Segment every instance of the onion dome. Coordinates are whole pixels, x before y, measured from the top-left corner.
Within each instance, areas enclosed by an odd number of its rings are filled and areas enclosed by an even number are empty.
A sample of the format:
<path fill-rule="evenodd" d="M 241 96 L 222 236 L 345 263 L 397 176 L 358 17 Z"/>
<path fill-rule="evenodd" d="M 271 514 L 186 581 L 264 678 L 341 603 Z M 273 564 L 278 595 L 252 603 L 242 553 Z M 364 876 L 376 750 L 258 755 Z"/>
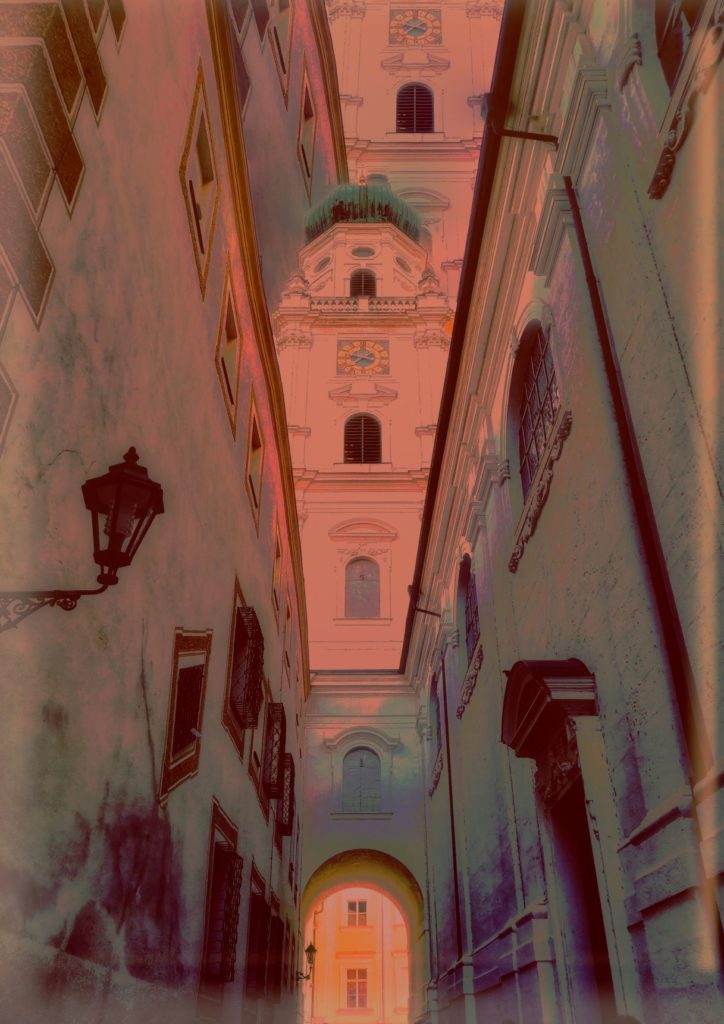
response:
<path fill-rule="evenodd" d="M 366 184 L 360 185 L 343 184 L 337 187 L 308 213 L 306 220 L 306 241 L 310 242 L 337 223 L 392 223 L 417 243 L 420 235 L 420 222 L 417 213 L 390 189 L 387 179 L 384 175 L 370 175 Z"/>

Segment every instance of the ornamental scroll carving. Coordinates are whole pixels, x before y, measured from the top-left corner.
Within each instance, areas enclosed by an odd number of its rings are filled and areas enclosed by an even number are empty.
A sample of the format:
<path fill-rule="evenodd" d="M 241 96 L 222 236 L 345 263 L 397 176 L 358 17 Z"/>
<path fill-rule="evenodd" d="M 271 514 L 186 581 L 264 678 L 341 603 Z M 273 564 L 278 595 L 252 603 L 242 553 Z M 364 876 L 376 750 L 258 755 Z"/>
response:
<path fill-rule="evenodd" d="M 479 640 L 471 659 L 462 684 L 459 701 L 456 711 L 456 718 L 461 719 L 474 691 L 477 681 L 478 675 L 484 659 L 484 654 L 482 644 Z"/>
<path fill-rule="evenodd" d="M 581 772 L 575 728 L 570 719 L 566 716 L 560 729 L 555 735 L 538 762 L 535 779 L 536 789 L 545 807 L 552 807 L 579 777 Z"/>
<path fill-rule="evenodd" d="M 699 95 L 706 93 L 722 56 L 724 49 L 724 0 L 719 0 L 714 10 L 703 41 L 696 59 L 696 64 L 678 107 L 675 112 L 666 137 L 666 141 L 648 190 L 649 196 L 653 199 L 660 199 L 668 188 L 676 162 L 678 152 L 684 144 L 693 123 Z"/>
<path fill-rule="evenodd" d="M 428 790 L 428 795 L 432 796 L 439 782 L 441 776 L 443 763 L 442 752 L 442 748 L 438 752 L 432 771 L 430 783 Z"/>
<path fill-rule="evenodd" d="M 616 78 L 619 90 L 623 91 L 635 66 L 642 66 L 642 45 L 638 33 L 633 33 L 627 41 L 618 68 Z"/>
<path fill-rule="evenodd" d="M 570 434 L 572 423 L 572 415 L 570 411 L 564 411 L 559 426 L 553 437 L 551 446 L 544 459 L 544 469 L 533 492 L 532 499 L 529 495 L 527 506 L 527 510 L 518 533 L 518 537 L 508 564 L 509 571 L 515 574 L 526 545 L 534 533 L 543 508 L 547 499 L 553 476 L 555 463 L 559 459 L 565 440 Z"/>
<path fill-rule="evenodd" d="M 468 18 L 479 18 L 484 16 L 488 16 L 501 21 L 503 6 L 501 0 L 467 0 L 466 7 L 466 14 Z"/>

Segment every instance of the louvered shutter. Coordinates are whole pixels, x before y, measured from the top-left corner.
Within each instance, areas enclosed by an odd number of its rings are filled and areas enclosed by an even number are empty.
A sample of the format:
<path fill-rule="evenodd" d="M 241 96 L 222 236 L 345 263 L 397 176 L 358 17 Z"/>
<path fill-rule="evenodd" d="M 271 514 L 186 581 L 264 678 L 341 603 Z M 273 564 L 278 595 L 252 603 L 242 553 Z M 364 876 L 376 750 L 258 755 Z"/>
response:
<path fill-rule="evenodd" d="M 344 440 L 344 462 L 349 463 L 379 463 L 381 459 L 381 430 L 379 422 L 373 417 L 365 414 L 358 414 L 349 418 L 345 423 Z"/>
<path fill-rule="evenodd" d="M 283 790 L 283 759 L 285 750 L 286 730 L 285 711 L 282 703 L 270 703 L 268 712 L 264 748 L 263 777 L 264 790 L 269 798 L 278 798 L 282 796 Z"/>
<path fill-rule="evenodd" d="M 357 270 L 352 273 L 350 279 L 350 296 L 355 297 L 359 296 L 366 297 L 376 297 L 376 277 L 373 271 L 365 270 Z"/>
<path fill-rule="evenodd" d="M 288 836 L 292 834 L 295 811 L 295 796 L 294 792 L 295 780 L 295 767 L 293 758 L 290 753 L 285 753 L 283 759 L 283 788 L 278 809 L 278 826 L 280 835 Z"/>
<path fill-rule="evenodd" d="M 250 607 L 241 607 L 236 609 L 235 627 L 232 660 L 232 673 L 230 702 L 234 715 L 242 728 L 256 728 L 260 709 L 263 699 L 263 672 L 264 644 L 263 635 L 254 609 Z"/>
<path fill-rule="evenodd" d="M 378 812 L 380 803 L 380 762 L 378 757 L 373 751 L 363 748 L 358 748 L 347 754 L 343 763 L 343 812 Z"/>
<path fill-rule="evenodd" d="M 420 83 L 411 83 L 402 87 L 397 93 L 396 122 L 396 130 L 400 133 L 428 133 L 434 131 L 434 117 L 433 96 L 430 89 Z"/>
<path fill-rule="evenodd" d="M 242 870 L 242 860 L 227 842 L 218 841 L 214 842 L 210 900 L 208 914 L 206 953 L 204 975 L 207 980 L 219 982 L 228 982 L 234 979 Z"/>

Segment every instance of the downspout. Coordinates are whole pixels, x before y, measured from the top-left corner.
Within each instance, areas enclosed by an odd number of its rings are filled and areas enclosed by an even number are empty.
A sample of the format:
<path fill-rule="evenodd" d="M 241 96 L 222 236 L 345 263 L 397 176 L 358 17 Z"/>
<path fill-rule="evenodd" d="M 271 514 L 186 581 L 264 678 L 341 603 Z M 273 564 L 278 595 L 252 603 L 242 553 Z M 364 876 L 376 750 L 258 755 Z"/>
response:
<path fill-rule="evenodd" d="M 490 87 L 489 114 L 485 126 L 473 199 L 471 220 L 467 237 L 456 312 L 441 400 L 420 530 L 416 561 L 404 634 L 399 672 L 405 672 L 434 511 L 438 492 L 440 475 L 463 350 L 468 315 L 472 301 L 481 246 L 486 225 L 502 139 L 493 129 L 492 124 L 503 122 L 509 104 L 526 0 L 507 0 L 502 20 L 494 70 Z"/>
<path fill-rule="evenodd" d="M 445 659 L 443 654 L 441 661 L 441 671 L 445 728 L 445 742 L 446 750 L 448 794 L 450 826 L 452 867 L 454 887 L 456 946 L 456 958 L 458 962 L 461 960 L 463 951 L 462 932 L 462 922 L 459 889 L 459 879 L 454 804 L 448 711 Z"/>
<path fill-rule="evenodd" d="M 656 521 L 619 363 L 609 327 L 600 286 L 594 270 L 577 195 L 570 176 L 565 176 L 564 181 L 584 270 L 619 437 L 627 482 L 634 506 L 634 516 L 647 567 L 669 667 L 687 755 L 691 785 L 700 780 L 713 765 L 714 759 L 707 737 L 688 652 Z"/>

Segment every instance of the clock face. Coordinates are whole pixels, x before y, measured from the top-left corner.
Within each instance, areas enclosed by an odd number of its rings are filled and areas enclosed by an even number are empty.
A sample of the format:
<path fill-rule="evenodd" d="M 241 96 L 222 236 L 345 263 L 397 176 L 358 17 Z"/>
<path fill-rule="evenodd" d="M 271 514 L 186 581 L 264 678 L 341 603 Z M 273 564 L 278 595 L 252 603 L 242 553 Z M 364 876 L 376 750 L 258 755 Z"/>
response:
<path fill-rule="evenodd" d="M 337 373 L 345 375 L 366 375 L 385 374 L 389 373 L 389 349 L 387 341 L 367 340 L 357 340 L 355 341 L 339 341 L 337 348 Z"/>
<path fill-rule="evenodd" d="M 414 45 L 419 44 L 438 44 L 442 43 L 441 28 L 441 9 L 419 8 L 397 8 L 390 11 L 389 43 L 394 44 Z"/>

